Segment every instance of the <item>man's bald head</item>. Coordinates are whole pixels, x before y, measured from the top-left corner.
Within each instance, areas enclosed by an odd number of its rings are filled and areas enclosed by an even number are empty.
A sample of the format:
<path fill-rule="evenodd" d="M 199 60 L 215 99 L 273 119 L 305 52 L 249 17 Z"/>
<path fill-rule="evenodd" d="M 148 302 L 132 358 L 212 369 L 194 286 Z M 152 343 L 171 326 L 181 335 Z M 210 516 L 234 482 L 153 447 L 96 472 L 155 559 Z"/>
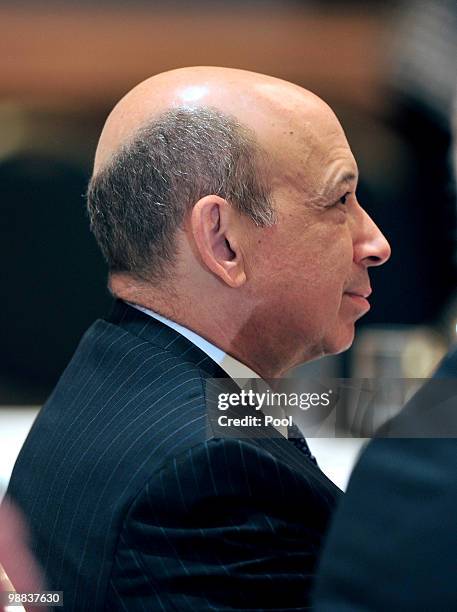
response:
<path fill-rule="evenodd" d="M 300 117 L 300 132 L 307 131 L 310 144 L 316 138 L 312 130 L 328 115 L 334 116 L 330 108 L 313 94 L 293 84 L 271 77 L 241 70 L 209 67 L 179 69 L 157 75 L 138 85 L 117 104 L 106 121 L 96 152 L 93 175 L 88 194 L 88 202 L 92 228 L 112 272 L 126 272 L 148 280 L 158 280 L 164 277 L 166 268 L 171 269 L 176 248 L 175 234 L 192 205 L 205 195 L 214 194 L 221 196 L 258 225 L 270 225 L 275 218 L 269 192 L 275 176 L 268 170 L 289 163 L 280 158 L 285 148 L 280 143 L 280 138 L 291 139 L 297 130 L 297 116 Z"/>
<path fill-rule="evenodd" d="M 188 67 L 159 74 L 142 82 L 125 95 L 114 108 L 106 122 L 97 149 L 94 166 L 94 175 L 108 163 L 110 159 L 133 139 L 137 131 L 148 124 L 166 111 L 180 109 L 202 109 L 210 107 L 235 118 L 241 124 L 250 128 L 262 139 L 277 127 L 278 122 L 286 125 L 300 106 L 300 111 L 308 110 L 312 116 L 314 110 L 333 112 L 326 104 L 312 93 L 291 83 L 269 76 L 237 69 L 214 67 Z"/>
<path fill-rule="evenodd" d="M 357 166 L 342 128 L 332 110 L 314 94 L 282 80 L 239 70 L 206 67 L 181 69 L 158 75 L 137 86 L 119 102 L 107 120 L 98 147 L 88 197 L 92 228 L 112 271 L 110 282 L 113 293 L 124 300 L 140 304 L 189 327 L 266 377 L 275 376 L 304 361 L 348 348 L 353 339 L 355 321 L 367 311 L 370 288 L 367 268 L 384 263 L 390 252 L 388 243 L 356 200 Z"/>

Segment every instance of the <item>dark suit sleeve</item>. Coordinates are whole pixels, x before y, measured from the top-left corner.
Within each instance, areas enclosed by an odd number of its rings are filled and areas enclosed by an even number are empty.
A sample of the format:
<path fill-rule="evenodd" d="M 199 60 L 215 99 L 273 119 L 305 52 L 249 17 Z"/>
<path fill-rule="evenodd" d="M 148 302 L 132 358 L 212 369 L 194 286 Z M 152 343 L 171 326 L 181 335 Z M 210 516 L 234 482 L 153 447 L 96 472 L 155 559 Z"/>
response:
<path fill-rule="evenodd" d="M 404 612 L 457 610 L 457 530 L 455 516 L 457 501 L 456 470 L 457 462 L 457 439 L 379 439 L 370 443 L 361 458 L 351 478 L 347 491 L 335 515 L 322 555 L 314 600 L 316 612 L 371 612 L 400 611 Z"/>
<path fill-rule="evenodd" d="M 300 474 L 249 441 L 215 439 L 198 445 L 171 461 L 150 480 L 131 506 L 122 530 L 110 582 L 109 602 L 111 610 L 176 610 L 180 612 L 215 610 L 304 610 L 308 608 L 308 600 L 316 559 L 328 518 L 331 501 L 315 487 L 313 479 Z"/>

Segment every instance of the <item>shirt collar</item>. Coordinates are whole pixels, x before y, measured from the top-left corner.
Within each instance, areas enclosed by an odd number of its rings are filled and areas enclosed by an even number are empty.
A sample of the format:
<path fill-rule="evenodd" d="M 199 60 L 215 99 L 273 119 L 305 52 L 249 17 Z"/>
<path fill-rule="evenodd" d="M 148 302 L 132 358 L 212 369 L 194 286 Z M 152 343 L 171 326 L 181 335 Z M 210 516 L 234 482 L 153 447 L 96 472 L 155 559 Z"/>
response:
<path fill-rule="evenodd" d="M 149 309 L 133 303 L 126 302 L 131 306 L 150 316 L 173 329 L 186 338 L 212 359 L 233 379 L 242 379 L 261 378 L 258 374 L 250 368 L 241 362 L 207 340 L 192 330 Z"/>

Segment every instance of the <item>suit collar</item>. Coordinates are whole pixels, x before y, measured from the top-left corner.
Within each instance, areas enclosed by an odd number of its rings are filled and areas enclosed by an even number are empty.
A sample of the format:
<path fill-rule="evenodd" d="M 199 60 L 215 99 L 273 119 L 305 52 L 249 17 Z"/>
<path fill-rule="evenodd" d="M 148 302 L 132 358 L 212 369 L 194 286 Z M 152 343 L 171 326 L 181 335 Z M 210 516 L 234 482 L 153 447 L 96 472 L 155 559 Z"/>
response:
<path fill-rule="evenodd" d="M 127 302 L 128 305 L 133 307 L 158 320 L 169 327 L 173 329 L 203 351 L 209 357 L 215 362 L 233 379 L 247 379 L 260 378 L 259 375 L 250 368 L 217 346 L 194 331 L 176 322 L 142 306 Z"/>
<path fill-rule="evenodd" d="M 179 358 L 196 366 L 205 372 L 206 376 L 212 378 L 228 378 L 226 372 L 212 359 L 190 341 L 173 329 L 154 318 L 116 298 L 108 321 L 149 342 L 171 352 Z"/>

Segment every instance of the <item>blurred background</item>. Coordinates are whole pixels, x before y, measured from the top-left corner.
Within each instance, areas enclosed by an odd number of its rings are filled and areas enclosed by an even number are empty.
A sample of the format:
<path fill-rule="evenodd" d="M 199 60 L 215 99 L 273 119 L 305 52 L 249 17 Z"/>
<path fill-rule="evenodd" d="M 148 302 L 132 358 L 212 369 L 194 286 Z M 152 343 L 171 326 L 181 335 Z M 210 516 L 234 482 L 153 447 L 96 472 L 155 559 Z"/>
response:
<path fill-rule="evenodd" d="M 350 352 L 303 367 L 301 375 L 367 378 L 428 376 L 456 336 L 457 317 L 456 246 L 456 209 L 450 159 L 450 116 L 456 81 L 457 51 L 457 3 L 453 0 L 387 0 L 382 2 L 313 0 L 200 0 L 148 1 L 70 0 L 55 2 L 0 0 L 0 188 L 1 198 L 0 247 L 2 267 L 0 337 L 0 485 L 7 480 L 14 459 L 36 413 L 57 380 L 86 328 L 109 310 L 110 298 L 106 286 L 106 269 L 88 229 L 83 200 L 99 133 L 111 106 L 136 83 L 153 74 L 185 65 L 222 65 L 267 73 L 307 87 L 325 99 L 337 111 L 360 168 L 359 200 L 383 230 L 393 246 L 390 263 L 372 272 L 373 295 L 371 312 L 358 324 L 358 337 Z M 358 448 L 357 442 L 348 451 L 348 467 Z"/>

